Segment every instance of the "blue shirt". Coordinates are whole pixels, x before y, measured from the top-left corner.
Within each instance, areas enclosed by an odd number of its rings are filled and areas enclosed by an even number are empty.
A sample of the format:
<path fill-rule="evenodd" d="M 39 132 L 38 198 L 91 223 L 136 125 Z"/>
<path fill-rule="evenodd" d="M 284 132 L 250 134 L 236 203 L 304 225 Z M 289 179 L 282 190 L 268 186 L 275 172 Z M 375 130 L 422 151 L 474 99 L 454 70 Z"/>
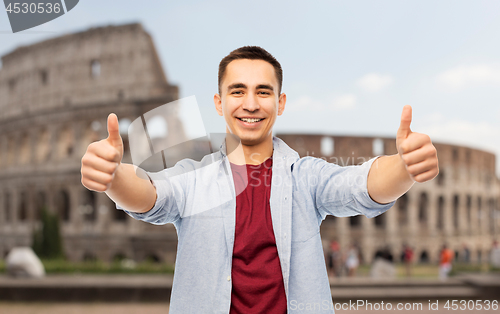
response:
<path fill-rule="evenodd" d="M 288 312 L 334 313 L 333 305 L 320 236 L 320 224 L 328 214 L 340 217 L 364 215 L 370 218 L 379 215 L 393 206 L 395 201 L 387 204 L 380 204 L 372 200 L 367 191 L 367 176 L 375 157 L 358 166 L 342 167 L 319 158 L 307 157 L 302 158 L 279 138 L 273 138 L 273 159 L 270 202 L 272 221 L 288 304 Z M 126 212 L 135 219 L 159 225 L 173 222 L 178 234 L 178 245 L 170 307 L 170 313 L 229 313 L 231 297 L 231 272 L 235 227 L 236 196 L 229 162 L 224 143 L 220 151 L 206 156 L 200 162 L 184 159 L 171 168 L 154 173 L 148 172 L 157 192 L 157 199 L 153 208 L 145 213 Z"/>

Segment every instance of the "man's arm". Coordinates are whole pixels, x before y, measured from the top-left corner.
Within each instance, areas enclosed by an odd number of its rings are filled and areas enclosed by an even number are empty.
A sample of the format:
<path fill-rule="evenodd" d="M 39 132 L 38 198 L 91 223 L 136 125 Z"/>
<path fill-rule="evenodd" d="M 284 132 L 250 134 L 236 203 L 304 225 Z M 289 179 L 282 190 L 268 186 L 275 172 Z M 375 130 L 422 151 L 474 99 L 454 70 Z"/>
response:
<path fill-rule="evenodd" d="M 116 203 L 128 211 L 142 213 L 146 212 L 153 208 L 156 202 L 157 193 L 155 188 L 146 175 L 141 173 L 142 178 L 137 175 L 134 165 L 121 163 L 123 155 L 123 142 L 119 132 L 118 120 L 115 114 L 109 114 L 107 124 L 109 137 L 107 138 L 90 144 L 85 154 L 82 158 L 82 165 L 81 169 L 82 179 L 82 184 L 91 191 L 104 192 Z"/>
<path fill-rule="evenodd" d="M 116 171 L 110 186 L 105 192 L 115 203 L 130 212 L 144 213 L 153 208 L 156 202 L 157 194 L 156 189 L 149 179 L 140 178 L 136 173 L 135 166 L 131 164 L 120 163 Z M 144 171 L 139 168 L 138 167 L 139 171 Z"/>
<path fill-rule="evenodd" d="M 371 166 L 367 181 L 367 187 L 370 197 L 375 201 L 382 204 L 392 202 L 401 196 L 409 190 L 415 182 L 425 182 L 430 180 L 437 176 L 439 172 L 437 152 L 431 141 L 430 137 L 424 134 L 413 132 L 410 129 L 412 111 L 410 106 L 405 106 L 401 118 L 401 123 L 396 136 L 396 143 L 398 154 L 389 156 L 383 156 L 377 159 Z"/>

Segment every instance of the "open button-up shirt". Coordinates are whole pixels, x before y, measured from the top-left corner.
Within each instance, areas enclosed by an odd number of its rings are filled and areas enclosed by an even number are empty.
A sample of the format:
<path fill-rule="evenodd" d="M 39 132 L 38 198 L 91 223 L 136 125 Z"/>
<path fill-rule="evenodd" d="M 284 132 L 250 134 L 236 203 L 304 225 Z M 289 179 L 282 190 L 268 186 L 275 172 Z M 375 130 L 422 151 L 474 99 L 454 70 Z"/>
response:
<path fill-rule="evenodd" d="M 134 218 L 157 225 L 173 223 L 178 233 L 178 245 L 170 307 L 170 313 L 229 313 L 231 298 L 231 271 L 235 229 L 236 195 L 229 161 L 224 143 L 218 152 L 205 156 L 200 162 L 184 159 L 171 168 L 148 174 L 157 191 L 157 199 L 153 208 L 145 213 L 126 212 Z M 358 166 L 340 166 L 315 157 L 300 158 L 298 154 L 278 138 L 273 138 L 273 162 L 270 203 L 273 228 L 283 277 L 289 312 L 334 313 L 333 305 L 320 234 L 320 224 L 328 214 L 340 217 L 359 215 L 374 217 L 388 210 L 394 203 L 380 204 L 371 199 L 367 190 L 367 178 L 372 163 L 378 156 L 371 159 Z"/>

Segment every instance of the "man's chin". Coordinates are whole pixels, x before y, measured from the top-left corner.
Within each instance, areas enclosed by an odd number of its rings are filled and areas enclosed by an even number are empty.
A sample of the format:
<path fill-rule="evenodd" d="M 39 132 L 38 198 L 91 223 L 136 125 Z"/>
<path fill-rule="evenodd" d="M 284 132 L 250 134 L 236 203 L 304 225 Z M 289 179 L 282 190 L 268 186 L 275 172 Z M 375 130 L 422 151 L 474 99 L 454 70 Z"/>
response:
<path fill-rule="evenodd" d="M 245 137 L 241 137 L 240 140 L 241 144 L 247 146 L 254 146 L 260 144 L 266 140 L 263 138 Z"/>

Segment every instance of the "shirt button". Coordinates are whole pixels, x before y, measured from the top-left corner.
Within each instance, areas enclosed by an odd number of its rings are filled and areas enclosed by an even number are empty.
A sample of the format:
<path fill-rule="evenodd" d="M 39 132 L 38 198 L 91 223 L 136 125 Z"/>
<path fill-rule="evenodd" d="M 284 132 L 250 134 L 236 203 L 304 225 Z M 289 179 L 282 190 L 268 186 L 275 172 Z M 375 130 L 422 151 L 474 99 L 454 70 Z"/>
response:
<path fill-rule="evenodd" d="M 287 198 L 287 197 L 285 197 L 284 199 L 286 202 Z"/>
<path fill-rule="evenodd" d="M 231 276 L 228 276 L 227 279 L 227 281 L 230 281 L 231 280 Z"/>

